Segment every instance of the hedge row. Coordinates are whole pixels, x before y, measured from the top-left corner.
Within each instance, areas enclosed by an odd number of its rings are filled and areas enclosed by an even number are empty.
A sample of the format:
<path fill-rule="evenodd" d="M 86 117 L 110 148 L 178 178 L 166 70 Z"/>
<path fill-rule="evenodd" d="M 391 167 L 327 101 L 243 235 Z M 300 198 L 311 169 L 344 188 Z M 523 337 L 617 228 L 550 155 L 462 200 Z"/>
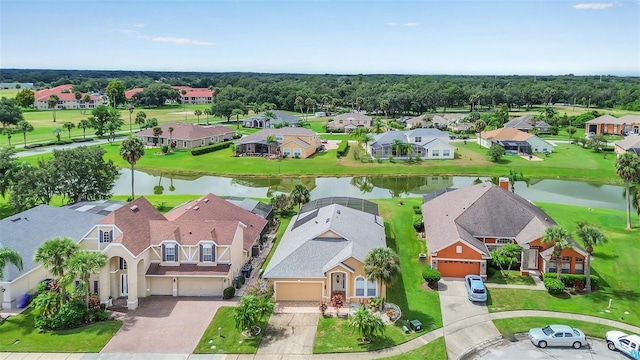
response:
<path fill-rule="evenodd" d="M 79 138 L 76 138 L 72 139 L 62 139 L 59 141 L 56 140 L 43 143 L 29 144 L 23 147 L 26 149 L 30 149 L 49 146 L 61 145 L 65 145 L 75 143 L 79 143 L 91 141 L 94 139 L 92 138 L 85 138 L 87 139 Z"/>
<path fill-rule="evenodd" d="M 561 293 L 565 290 L 565 286 L 564 284 L 561 280 L 557 280 L 556 278 L 545 277 L 543 282 L 545 286 L 549 293 L 553 294 L 557 294 Z"/>
<path fill-rule="evenodd" d="M 232 143 L 230 142 L 224 142 L 220 143 L 217 143 L 213 145 L 205 146 L 196 148 L 190 151 L 193 156 L 195 156 L 213 152 L 230 147 Z"/>
<path fill-rule="evenodd" d="M 343 140 L 339 145 L 337 149 L 337 157 L 339 158 L 345 156 L 348 150 L 349 146 L 348 140 Z"/>
<path fill-rule="evenodd" d="M 576 280 L 581 280 L 584 284 L 586 280 L 586 275 L 572 274 L 566 274 L 562 273 L 560 279 L 565 287 L 573 287 Z M 592 287 L 598 287 L 599 283 L 599 277 L 594 275 L 590 275 Z M 555 279 L 558 275 L 554 272 L 545 272 L 544 275 L 544 280 L 551 279 Z"/>

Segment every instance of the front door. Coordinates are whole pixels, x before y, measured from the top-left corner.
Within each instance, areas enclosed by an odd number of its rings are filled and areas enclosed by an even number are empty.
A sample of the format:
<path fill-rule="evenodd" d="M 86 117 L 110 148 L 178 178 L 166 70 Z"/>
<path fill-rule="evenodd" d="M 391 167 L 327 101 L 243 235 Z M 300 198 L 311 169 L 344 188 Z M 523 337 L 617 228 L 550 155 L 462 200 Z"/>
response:
<path fill-rule="evenodd" d="M 531 249 L 528 251 L 527 268 L 528 269 L 537 269 L 538 267 L 538 250 L 536 249 Z"/>
<path fill-rule="evenodd" d="M 128 275 L 126 274 L 121 274 L 121 296 L 127 296 L 128 294 Z"/>
<path fill-rule="evenodd" d="M 333 273 L 332 276 L 332 289 L 331 287 L 332 292 L 331 296 L 338 295 L 336 294 L 342 295 L 343 298 L 346 298 L 346 291 L 345 293 L 346 286 L 345 282 L 346 280 L 346 274 L 342 273 Z"/>

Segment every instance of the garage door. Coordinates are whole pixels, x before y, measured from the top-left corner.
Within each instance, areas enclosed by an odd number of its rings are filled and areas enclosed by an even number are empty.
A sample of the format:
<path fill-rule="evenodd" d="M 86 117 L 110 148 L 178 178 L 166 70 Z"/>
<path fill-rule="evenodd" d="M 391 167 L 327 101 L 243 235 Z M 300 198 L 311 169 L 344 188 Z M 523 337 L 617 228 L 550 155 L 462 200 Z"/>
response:
<path fill-rule="evenodd" d="M 320 301 L 322 298 L 322 283 L 276 283 L 275 285 L 276 295 L 276 300 L 285 301 Z"/>
<path fill-rule="evenodd" d="M 150 295 L 173 295 L 172 292 L 173 286 L 172 282 L 172 278 L 151 277 L 153 278 L 147 278 L 150 283 Z"/>
<path fill-rule="evenodd" d="M 480 274 L 480 262 L 461 261 L 443 260 L 439 260 L 437 266 L 438 270 L 443 277 L 459 277 L 461 278 L 469 274 Z"/>
<path fill-rule="evenodd" d="M 178 278 L 178 296 L 222 296 L 222 278 Z"/>

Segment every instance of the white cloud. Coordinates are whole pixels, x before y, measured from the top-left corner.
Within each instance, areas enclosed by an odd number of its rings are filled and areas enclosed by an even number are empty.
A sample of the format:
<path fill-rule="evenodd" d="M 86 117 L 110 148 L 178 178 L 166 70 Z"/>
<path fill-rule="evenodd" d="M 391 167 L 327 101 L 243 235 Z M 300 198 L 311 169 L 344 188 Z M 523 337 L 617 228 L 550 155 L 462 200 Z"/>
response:
<path fill-rule="evenodd" d="M 139 23 L 137 24 L 132 24 L 131 27 L 140 28 L 146 27 L 145 26 L 145 24 Z"/>
<path fill-rule="evenodd" d="M 573 6 L 574 9 L 583 10 L 600 10 L 608 8 L 613 6 L 613 3 L 582 3 L 574 5 Z"/>
<path fill-rule="evenodd" d="M 192 45 L 207 46 L 211 46 L 216 45 L 216 43 L 207 41 L 202 41 L 186 38 L 168 37 L 154 36 L 149 38 L 153 41 L 164 42 L 185 45 Z"/>
<path fill-rule="evenodd" d="M 395 22 L 388 22 L 386 23 L 385 24 L 385 25 L 390 26 L 396 26 L 399 24 Z"/>
<path fill-rule="evenodd" d="M 407 23 L 405 23 L 404 26 L 410 27 L 414 27 L 419 26 L 419 23 L 411 22 Z"/>

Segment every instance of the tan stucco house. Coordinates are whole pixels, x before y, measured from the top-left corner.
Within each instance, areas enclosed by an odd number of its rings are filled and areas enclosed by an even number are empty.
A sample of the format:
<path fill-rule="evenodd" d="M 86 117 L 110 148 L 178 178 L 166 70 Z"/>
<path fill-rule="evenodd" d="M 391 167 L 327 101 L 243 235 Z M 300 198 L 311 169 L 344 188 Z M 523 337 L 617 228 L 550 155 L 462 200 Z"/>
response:
<path fill-rule="evenodd" d="M 625 115 L 619 118 L 609 115 L 603 115 L 599 117 L 585 122 L 585 130 L 586 134 L 589 134 L 620 135 L 640 134 L 640 115 Z"/>
<path fill-rule="evenodd" d="M 468 274 L 475 274 L 486 278 L 488 262 L 491 258 L 490 251 L 511 243 L 519 245 L 522 249 L 518 266 L 522 274 L 537 274 L 556 271 L 556 262 L 552 255 L 553 245 L 540 242 L 545 229 L 557 224 L 545 212 L 529 201 L 508 190 L 508 179 L 500 178 L 500 186 L 487 182 L 465 188 L 440 190 L 425 196 L 422 208 L 429 262 L 432 268 L 439 270 L 443 277 L 463 277 Z M 582 274 L 587 253 L 571 239 L 573 248 L 561 251 L 562 273 Z"/>
<path fill-rule="evenodd" d="M 505 127 L 494 130 L 481 132 L 481 136 L 476 139 L 479 145 L 486 148 L 490 148 L 492 145 L 497 144 L 505 148 L 505 151 L 520 154 L 545 153 L 553 153 L 553 145 L 545 140 L 533 134 L 529 133 L 513 128 L 507 128 Z"/>
<path fill-rule="evenodd" d="M 300 127 L 285 127 L 281 128 L 270 128 L 261 130 L 255 133 L 241 138 L 236 141 L 236 154 L 239 156 L 267 156 L 271 155 L 284 157 L 307 158 L 316 153 L 321 147 L 321 141 L 317 133 L 311 130 Z M 275 142 L 267 141 L 271 137 Z"/>
<path fill-rule="evenodd" d="M 157 146 L 170 145 L 172 141 L 175 142 L 175 148 L 188 150 L 203 146 L 231 140 L 236 135 L 236 131 L 224 126 L 205 126 L 193 124 L 179 123 L 165 123 L 160 125 L 162 132 L 159 137 L 154 137 L 152 127 L 135 133 L 136 136 L 142 139 L 146 146 Z M 169 127 L 173 127 L 173 133 L 169 132 Z"/>
<path fill-rule="evenodd" d="M 373 125 L 373 119 L 369 116 L 364 114 L 358 113 L 345 113 L 334 117 L 333 120 L 329 121 L 326 126 L 328 130 L 344 130 L 345 133 L 352 131 L 358 127 L 371 128 Z"/>
<path fill-rule="evenodd" d="M 614 142 L 614 149 L 618 157 L 626 152 L 630 152 L 640 156 L 640 136 L 636 135 L 630 135 L 621 140 Z"/>
<path fill-rule="evenodd" d="M 338 204 L 321 205 L 332 202 L 319 199 L 314 202 L 315 206 L 306 206 L 292 219 L 263 275 L 274 287 L 276 301 L 329 301 L 333 295 L 342 295 L 346 302 L 356 302 L 368 298 L 387 295 L 383 284 L 367 279 L 363 264 L 367 255 L 373 248 L 386 246 L 386 242 L 383 219 L 378 215 L 378 210 L 375 204 L 367 202 L 366 210 L 358 210 Z"/>

